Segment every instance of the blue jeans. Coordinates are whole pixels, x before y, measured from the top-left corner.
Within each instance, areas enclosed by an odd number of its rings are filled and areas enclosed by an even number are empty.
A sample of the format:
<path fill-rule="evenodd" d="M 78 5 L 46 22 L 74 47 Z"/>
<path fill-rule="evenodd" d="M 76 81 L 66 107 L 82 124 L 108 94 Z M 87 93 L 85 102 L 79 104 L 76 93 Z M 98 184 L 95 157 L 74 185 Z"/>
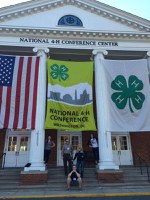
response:
<path fill-rule="evenodd" d="M 44 158 L 45 164 L 48 164 L 50 155 L 51 154 L 51 150 L 44 150 Z"/>
<path fill-rule="evenodd" d="M 84 170 L 84 161 L 77 161 L 76 165 L 77 169 L 81 176 L 81 178 L 83 178 Z"/>
<path fill-rule="evenodd" d="M 92 148 L 94 157 L 96 164 L 99 162 L 99 147 L 94 147 L 96 148 Z"/>

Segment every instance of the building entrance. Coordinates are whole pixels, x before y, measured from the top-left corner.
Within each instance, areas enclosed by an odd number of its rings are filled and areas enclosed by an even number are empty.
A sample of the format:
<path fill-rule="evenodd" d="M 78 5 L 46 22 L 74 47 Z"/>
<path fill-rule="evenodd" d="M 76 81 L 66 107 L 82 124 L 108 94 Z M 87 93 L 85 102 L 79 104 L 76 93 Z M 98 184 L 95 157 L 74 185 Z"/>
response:
<path fill-rule="evenodd" d="M 5 146 L 5 152 L 6 154 L 4 166 L 7 167 L 23 167 L 27 164 L 29 160 L 30 142 L 30 131 L 20 131 L 8 130 L 7 135 L 6 133 Z"/>
<path fill-rule="evenodd" d="M 132 159 L 131 147 L 129 135 L 128 133 L 119 133 L 117 134 L 113 133 L 111 139 L 112 137 L 112 146 L 114 162 L 118 165 L 131 165 L 133 164 Z"/>
<path fill-rule="evenodd" d="M 81 132 L 74 132 L 58 131 L 58 135 L 57 140 L 58 138 L 57 145 L 58 143 L 57 152 L 57 166 L 63 166 L 63 160 L 61 155 L 61 151 L 63 146 L 66 139 L 69 139 L 71 144 L 72 144 L 73 148 L 73 155 L 75 155 L 75 153 L 79 144 L 82 144 L 82 137 Z"/>

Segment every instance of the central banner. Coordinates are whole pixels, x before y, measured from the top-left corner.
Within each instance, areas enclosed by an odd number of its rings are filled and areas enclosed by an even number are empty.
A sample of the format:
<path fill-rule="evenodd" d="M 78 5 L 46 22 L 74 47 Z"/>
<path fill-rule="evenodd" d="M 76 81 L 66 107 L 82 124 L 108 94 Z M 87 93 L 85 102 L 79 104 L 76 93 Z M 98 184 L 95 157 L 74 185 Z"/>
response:
<path fill-rule="evenodd" d="M 96 130 L 95 122 L 93 112 L 93 97 L 92 93 L 93 73 L 93 62 L 83 62 L 61 61 L 48 59 L 47 62 L 48 84 L 47 89 L 47 109 L 45 125 L 45 129 L 71 130 L 77 131 L 88 130 Z"/>

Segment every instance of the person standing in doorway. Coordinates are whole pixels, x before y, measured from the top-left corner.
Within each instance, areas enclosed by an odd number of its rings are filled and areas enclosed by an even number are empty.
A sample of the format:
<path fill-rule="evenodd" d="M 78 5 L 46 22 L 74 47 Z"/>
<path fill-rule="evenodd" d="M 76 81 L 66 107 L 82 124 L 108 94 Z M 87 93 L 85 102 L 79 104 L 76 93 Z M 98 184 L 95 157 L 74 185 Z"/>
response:
<path fill-rule="evenodd" d="M 88 143 L 89 147 L 92 148 L 94 158 L 95 162 L 95 164 L 98 164 L 99 160 L 99 152 L 98 141 L 96 137 L 92 134 L 91 133 L 90 139 Z"/>
<path fill-rule="evenodd" d="M 46 165 L 47 165 L 50 157 L 51 151 L 51 149 L 55 147 L 55 143 L 52 141 L 51 136 L 47 136 L 49 137 L 45 140 L 44 153 L 44 160 Z"/>
<path fill-rule="evenodd" d="M 67 176 L 70 171 L 71 173 L 72 167 L 72 162 L 73 156 L 72 158 L 73 154 L 73 148 L 69 141 L 69 139 L 67 139 L 66 138 L 65 143 L 62 149 L 62 155 L 64 167 L 65 175 Z"/>

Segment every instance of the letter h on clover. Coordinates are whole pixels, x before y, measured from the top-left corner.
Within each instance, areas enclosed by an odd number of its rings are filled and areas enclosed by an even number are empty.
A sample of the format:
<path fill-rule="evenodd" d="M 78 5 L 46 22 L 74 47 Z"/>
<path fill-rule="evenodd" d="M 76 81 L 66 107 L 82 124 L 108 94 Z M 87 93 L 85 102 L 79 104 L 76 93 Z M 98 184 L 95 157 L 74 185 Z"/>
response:
<path fill-rule="evenodd" d="M 118 109 L 124 109 L 127 104 L 128 101 L 129 105 L 129 108 L 131 113 L 133 113 L 133 107 L 138 110 L 142 108 L 143 104 L 143 103 L 145 100 L 145 95 L 141 92 L 140 92 L 143 88 L 143 82 L 140 80 L 134 75 L 129 76 L 128 81 L 128 85 L 124 76 L 120 75 L 118 75 L 111 83 L 111 87 L 113 90 L 117 90 L 111 96 L 112 101 L 115 103 Z"/>
<path fill-rule="evenodd" d="M 53 79 L 57 79 L 58 78 L 60 82 L 61 80 L 65 81 L 69 76 L 67 73 L 69 69 L 64 65 L 61 65 L 60 68 L 57 64 L 53 64 L 51 67 L 51 71 L 52 70 L 50 74 Z"/>

